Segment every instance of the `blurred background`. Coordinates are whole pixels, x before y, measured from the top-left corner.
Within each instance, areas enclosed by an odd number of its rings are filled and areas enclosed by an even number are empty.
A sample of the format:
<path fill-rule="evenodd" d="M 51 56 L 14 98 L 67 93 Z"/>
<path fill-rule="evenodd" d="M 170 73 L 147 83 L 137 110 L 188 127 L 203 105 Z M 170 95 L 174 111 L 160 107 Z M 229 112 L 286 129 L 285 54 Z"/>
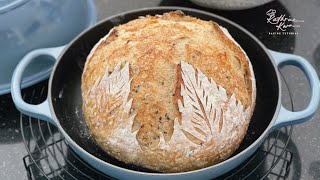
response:
<path fill-rule="evenodd" d="M 35 49 L 53 47 L 64 46 L 85 29 L 106 18 L 130 10 L 158 6 L 179 6 L 199 9 L 217 14 L 227 18 L 239 24 L 253 34 L 268 48 L 276 51 L 296 54 L 306 58 L 320 73 L 320 0 L 250 0 L 246 1 L 238 0 L 227 0 L 223 1 L 213 0 L 67 0 L 0 0 L 0 158 L 0 179 L 102 179 L 107 177 L 89 166 L 80 159 L 74 153 L 66 144 L 63 137 L 56 128 L 49 124 L 20 114 L 15 108 L 10 95 L 10 84 L 12 73 L 17 63 L 29 52 Z M 221 179 L 320 179 L 320 115 L 319 110 L 309 122 L 291 127 L 283 128 L 273 133 L 255 154 L 235 170 L 219 178 Z M 281 69 L 283 92 L 282 100 L 288 109 L 299 110 L 304 109 L 309 101 L 308 83 L 302 72 L 296 68 L 287 66 Z M 24 75 L 23 90 L 24 99 L 29 102 L 40 103 L 46 96 L 47 80 L 54 62 L 49 57 L 39 57 L 28 68 Z M 295 18 L 304 21 L 293 24 L 301 27 L 289 28 L 286 30 L 294 34 L 273 34 L 279 32 L 273 24 L 267 23 L 267 16 L 266 12 L 271 9 L 276 10 L 277 14 Z"/>

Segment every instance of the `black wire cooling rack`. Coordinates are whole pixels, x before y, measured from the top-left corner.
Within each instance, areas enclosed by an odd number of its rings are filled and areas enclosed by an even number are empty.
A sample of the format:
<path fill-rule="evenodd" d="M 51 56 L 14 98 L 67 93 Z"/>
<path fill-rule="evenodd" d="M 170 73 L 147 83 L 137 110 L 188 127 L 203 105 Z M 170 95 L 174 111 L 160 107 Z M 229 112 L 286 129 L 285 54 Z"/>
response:
<path fill-rule="evenodd" d="M 23 139 L 28 153 L 23 159 L 26 170 L 29 179 L 98 179 L 112 179 L 112 178 L 96 170 L 79 158 L 69 146 L 63 136 L 56 127 L 44 121 L 26 116 L 21 114 L 20 121 Z M 257 151 L 246 161 L 230 172 L 216 179 L 286 179 L 289 173 L 293 155 L 287 148 L 292 132 L 292 126 L 277 130 L 269 135 L 269 136 Z M 42 85 L 42 87 L 34 88 L 31 94 L 25 94 L 24 99 L 29 102 L 37 104 L 41 102 L 46 98 L 47 92 L 47 85 Z M 291 109 L 293 110 L 293 103 L 291 99 Z M 291 94 L 289 89 L 287 89 L 290 97 L 291 98 Z"/>

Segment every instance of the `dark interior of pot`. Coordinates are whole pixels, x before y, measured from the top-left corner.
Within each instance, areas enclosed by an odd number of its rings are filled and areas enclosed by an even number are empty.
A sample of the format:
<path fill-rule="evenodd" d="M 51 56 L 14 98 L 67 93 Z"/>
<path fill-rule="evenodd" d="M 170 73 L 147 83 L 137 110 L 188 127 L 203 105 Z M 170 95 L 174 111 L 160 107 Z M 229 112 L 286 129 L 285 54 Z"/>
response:
<path fill-rule="evenodd" d="M 61 125 L 65 131 L 73 140 L 76 143 L 89 153 L 111 164 L 133 170 L 148 172 L 153 171 L 136 166 L 123 163 L 111 157 L 98 146 L 90 135 L 82 114 L 81 83 L 81 76 L 86 58 L 93 46 L 104 36 L 108 33 L 110 29 L 117 25 L 125 23 L 140 16 L 159 14 L 175 9 L 159 9 L 155 10 L 147 9 L 142 11 L 129 13 L 114 17 L 101 23 L 84 34 L 75 41 L 71 45 L 61 58 L 53 75 L 53 80 L 51 86 L 51 95 L 54 111 Z M 279 96 L 279 84 L 274 67 L 264 48 L 259 45 L 253 38 L 235 26 L 223 20 L 218 17 L 197 11 L 183 10 L 185 14 L 205 20 L 212 20 L 227 28 L 236 41 L 241 45 L 249 57 L 252 63 L 256 79 L 257 91 L 256 107 L 245 138 L 240 146 L 233 156 L 244 150 L 258 139 L 267 128 L 272 120 L 276 110 Z"/>

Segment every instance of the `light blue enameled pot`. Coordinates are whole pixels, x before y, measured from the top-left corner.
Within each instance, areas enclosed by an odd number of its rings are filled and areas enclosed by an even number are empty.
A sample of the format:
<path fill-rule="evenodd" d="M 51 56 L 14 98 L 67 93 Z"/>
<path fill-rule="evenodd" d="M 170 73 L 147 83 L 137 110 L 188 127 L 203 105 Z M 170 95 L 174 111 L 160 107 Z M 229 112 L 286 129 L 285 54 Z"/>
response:
<path fill-rule="evenodd" d="M 0 86 L 0 95 L 10 93 L 10 86 L 12 73 L 19 62 L 26 54 L 34 50 L 39 52 L 39 48 L 55 47 L 64 45 L 68 43 L 82 31 L 96 23 L 97 17 L 95 6 L 93 0 L 48 0 L 44 1 L 36 0 L 0 0 Z M 53 63 L 44 57 L 40 57 L 26 68 L 22 81 L 22 87 L 25 88 L 35 84 L 49 77 L 52 69 Z M 42 51 L 48 50 L 52 49 L 42 49 Z"/>
<path fill-rule="evenodd" d="M 56 125 L 65 137 L 68 143 L 72 148 L 81 158 L 100 171 L 113 177 L 121 179 L 159 179 L 163 180 L 172 179 L 211 179 L 227 172 L 236 167 L 254 153 L 268 135 L 273 130 L 280 127 L 304 122 L 310 119 L 316 111 L 319 103 L 319 80 L 316 72 L 309 62 L 303 58 L 295 55 L 276 52 L 266 49 L 263 44 L 247 31 L 238 25 L 222 17 L 206 12 L 193 9 L 177 7 L 155 7 L 141 9 L 123 13 L 109 18 L 98 24 L 80 35 L 76 38 L 65 48 L 43 49 L 29 53 L 23 58 L 15 70 L 12 79 L 12 89 L 11 89 L 13 100 L 17 108 L 23 113 L 27 115 L 45 120 Z M 83 131 L 87 131 L 86 126 L 80 126 L 84 121 L 83 116 L 74 114 L 75 110 L 81 110 L 81 77 L 83 65 L 86 57 L 95 43 L 116 25 L 124 23 L 143 15 L 152 14 L 159 14 L 178 9 L 182 10 L 185 14 L 197 17 L 206 20 L 212 20 L 227 28 L 236 41 L 241 45 L 248 55 L 252 63 L 257 82 L 257 98 L 255 111 L 249 126 L 255 126 L 261 130 L 253 142 L 249 143 L 243 142 L 241 146 L 245 147 L 245 149 L 222 162 L 206 168 L 187 172 L 166 174 L 164 173 L 154 173 L 137 171 L 123 164 L 112 161 L 104 155 L 100 156 L 97 151 L 92 150 L 91 146 L 95 146 L 92 140 L 86 140 L 78 135 Z M 24 102 L 21 96 L 21 77 L 26 67 L 34 58 L 40 55 L 47 55 L 53 57 L 57 61 L 53 69 L 49 82 L 48 97 L 43 103 L 36 105 L 32 105 Z M 291 112 L 284 107 L 281 102 L 281 83 L 278 68 L 286 65 L 292 65 L 297 67 L 303 71 L 309 81 L 311 98 L 309 104 L 304 110 L 296 112 Z"/>

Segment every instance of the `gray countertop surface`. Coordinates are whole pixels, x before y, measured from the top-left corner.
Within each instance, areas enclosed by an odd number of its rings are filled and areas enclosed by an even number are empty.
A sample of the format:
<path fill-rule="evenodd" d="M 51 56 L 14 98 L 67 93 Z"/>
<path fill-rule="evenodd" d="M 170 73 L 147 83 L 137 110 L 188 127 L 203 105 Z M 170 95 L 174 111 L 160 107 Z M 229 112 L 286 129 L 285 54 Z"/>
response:
<path fill-rule="evenodd" d="M 251 32 L 270 49 L 277 51 L 291 53 L 299 55 L 307 59 L 314 67 L 320 73 L 320 0 L 308 0 L 304 1 L 296 0 L 286 0 L 274 1 L 263 6 L 247 10 L 239 11 L 224 11 L 207 9 L 196 6 L 189 1 L 179 0 L 96 0 L 98 15 L 98 19 L 101 20 L 112 15 L 133 9 L 156 6 L 182 6 L 203 9 L 226 17 L 240 24 Z M 0 179 L 27 179 L 26 173 L 22 158 L 28 154 L 25 147 L 21 136 L 20 121 L 20 115 L 13 105 L 10 95 L 2 95 L 0 101 Z M 288 145 L 288 150 L 293 153 L 293 159 L 289 176 L 289 179 L 320 179 L 320 111 L 317 111 L 313 118 L 305 123 L 294 126 L 292 135 Z M 280 70 L 287 81 L 292 98 L 295 110 L 301 110 L 305 108 L 309 101 L 309 89 L 307 80 L 301 71 L 294 67 L 285 67 Z M 274 25 L 266 23 L 266 11 L 270 9 L 275 9 L 279 14 L 283 14 L 305 21 L 298 24 L 301 26 L 290 30 L 299 34 L 291 35 L 270 35 L 269 32 L 275 32 L 276 30 Z M 283 101 L 288 102 L 287 96 L 283 96 Z"/>

